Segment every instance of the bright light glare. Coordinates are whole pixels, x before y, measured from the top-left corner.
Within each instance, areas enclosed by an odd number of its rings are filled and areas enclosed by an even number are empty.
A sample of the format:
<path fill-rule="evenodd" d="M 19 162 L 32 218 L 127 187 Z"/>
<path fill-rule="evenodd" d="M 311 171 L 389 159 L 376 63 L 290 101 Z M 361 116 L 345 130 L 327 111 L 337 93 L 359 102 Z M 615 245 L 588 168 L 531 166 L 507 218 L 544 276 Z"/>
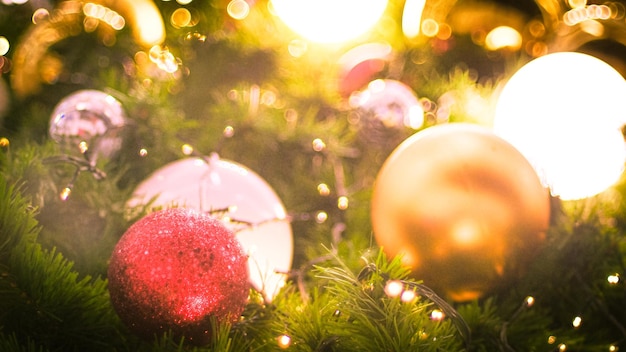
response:
<path fill-rule="evenodd" d="M 425 0 L 406 0 L 403 11 L 402 20 L 402 28 L 404 35 L 408 38 L 414 38 L 418 36 L 420 31 L 421 23 L 421 19 L 422 15 L 426 2 Z"/>
<path fill-rule="evenodd" d="M 366 1 L 354 0 L 271 0 L 275 12 L 284 23 L 295 32 L 313 42 L 328 43 L 339 43 L 354 39 L 368 31 L 381 17 L 387 6 L 387 0 L 370 0 Z"/>
<path fill-rule="evenodd" d="M 131 6 L 133 14 L 128 22 L 132 22 L 134 34 L 139 44 L 149 47 L 162 43 L 165 37 L 165 30 L 163 20 L 159 10 L 152 1 L 134 1 Z"/>
<path fill-rule="evenodd" d="M 490 31 L 487 35 L 485 39 L 485 44 L 488 50 L 496 50 L 506 48 L 513 50 L 520 50 L 522 43 L 522 37 L 520 33 L 516 30 L 510 27 L 506 26 L 499 26 Z"/>
<path fill-rule="evenodd" d="M 606 63 L 594 57 L 579 53 L 563 52 L 545 55 L 530 62 L 513 75 L 503 88 L 497 103 L 494 124 L 494 131 L 515 146 L 531 163 L 546 186 L 550 188 L 553 195 L 565 200 L 583 199 L 598 194 L 614 184 L 621 176 L 626 158 L 624 139 L 621 129 L 626 121 L 626 107 L 623 102 L 626 97 L 626 82 L 618 72 Z"/>

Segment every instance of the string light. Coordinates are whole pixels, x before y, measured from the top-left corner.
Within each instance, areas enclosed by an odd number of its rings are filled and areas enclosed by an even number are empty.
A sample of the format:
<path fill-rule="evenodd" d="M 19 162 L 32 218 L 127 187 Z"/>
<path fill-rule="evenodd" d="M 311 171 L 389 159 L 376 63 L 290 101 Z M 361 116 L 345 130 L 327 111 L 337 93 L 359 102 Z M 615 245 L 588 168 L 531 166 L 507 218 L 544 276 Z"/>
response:
<path fill-rule="evenodd" d="M 143 148 L 141 148 L 138 153 L 140 157 L 144 157 L 148 155 L 148 153 L 147 149 Z"/>
<path fill-rule="evenodd" d="M 188 156 L 194 153 L 194 147 L 188 144 L 183 144 L 181 148 L 181 150 L 183 154 Z"/>
<path fill-rule="evenodd" d="M 312 147 L 315 151 L 319 152 L 323 151 L 326 147 L 326 144 L 319 138 L 317 138 L 312 141 Z"/>
<path fill-rule="evenodd" d="M 149 53 L 149 58 L 152 62 L 156 64 L 158 68 L 168 73 L 175 73 L 178 69 L 178 61 L 170 51 L 167 47 L 163 47 L 160 45 L 155 45 L 150 48 Z"/>
<path fill-rule="evenodd" d="M 386 284 L 384 290 L 388 297 L 394 298 L 400 296 L 404 290 L 404 286 L 402 282 L 398 280 L 388 280 Z"/>
<path fill-rule="evenodd" d="M 432 311 L 430 316 L 432 321 L 442 321 L 445 317 L 445 315 L 443 311 L 436 309 Z"/>
<path fill-rule="evenodd" d="M 615 285 L 619 283 L 620 279 L 620 278 L 619 274 L 615 273 L 616 274 L 609 275 L 607 278 L 608 283 L 612 285 Z"/>
<path fill-rule="evenodd" d="M 277 340 L 278 345 L 281 349 L 285 349 L 291 346 L 291 337 L 285 334 L 278 337 Z"/>
<path fill-rule="evenodd" d="M 316 222 L 320 224 L 324 223 L 328 218 L 328 214 L 327 213 L 323 211 L 319 211 L 316 215 L 315 218 Z"/>
<path fill-rule="evenodd" d="M 410 303 L 414 301 L 417 297 L 417 295 L 415 291 L 411 290 L 406 290 L 402 292 L 401 296 L 401 300 L 406 303 Z"/>
<path fill-rule="evenodd" d="M 92 3 L 86 3 L 83 7 L 83 12 L 86 17 L 96 19 L 105 23 L 115 30 L 122 30 L 125 26 L 125 22 L 124 18 L 115 11 L 108 8 L 104 6 Z"/>
<path fill-rule="evenodd" d="M 563 343 L 561 343 L 558 347 L 559 351 L 561 351 L 562 352 L 567 350 L 567 345 Z"/>
<path fill-rule="evenodd" d="M 10 140 L 5 137 L 1 137 L 0 140 L 0 147 L 5 148 L 9 146 L 10 144 Z"/>
<path fill-rule="evenodd" d="M 337 207 L 341 210 L 346 210 L 349 206 L 349 201 L 348 197 L 344 196 L 340 196 L 342 197 L 339 197 L 337 203 Z"/>
<path fill-rule="evenodd" d="M 318 193 L 322 196 L 328 196 L 330 193 L 330 189 L 328 185 L 324 183 L 320 183 L 317 187 Z"/>
<path fill-rule="evenodd" d="M 69 197 L 71 193 L 71 188 L 68 186 L 61 191 L 59 197 L 62 201 L 66 201 Z"/>
<path fill-rule="evenodd" d="M 79 150 L 81 154 L 85 154 L 88 150 L 89 149 L 88 144 L 86 141 L 81 141 L 78 146 Z"/>
<path fill-rule="evenodd" d="M 223 131 L 223 136 L 227 138 L 232 138 L 235 132 L 233 127 L 231 126 L 226 126 Z"/>
<path fill-rule="evenodd" d="M 575 328 L 579 328 L 582 323 L 582 318 L 580 316 L 576 316 L 573 320 L 572 322 L 572 326 Z"/>

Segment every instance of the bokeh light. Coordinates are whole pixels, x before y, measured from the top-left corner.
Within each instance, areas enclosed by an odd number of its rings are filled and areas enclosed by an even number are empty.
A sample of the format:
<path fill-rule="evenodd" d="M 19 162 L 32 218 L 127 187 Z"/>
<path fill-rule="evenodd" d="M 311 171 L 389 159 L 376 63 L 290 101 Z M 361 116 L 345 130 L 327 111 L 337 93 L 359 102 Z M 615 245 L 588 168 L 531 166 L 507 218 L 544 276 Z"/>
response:
<path fill-rule="evenodd" d="M 7 38 L 3 36 L 0 36 L 0 55 L 6 55 L 9 50 L 10 46 L 9 42 Z"/>
<path fill-rule="evenodd" d="M 499 26 L 490 31 L 487 35 L 485 39 L 485 45 L 487 49 L 492 50 L 496 50 L 506 48 L 516 51 L 520 49 L 522 45 L 522 37 L 520 33 L 513 28 L 506 26 Z"/>
<path fill-rule="evenodd" d="M 407 85 L 399 81 L 386 79 L 376 79 L 368 84 L 368 86 L 365 90 L 353 93 L 348 100 L 351 107 L 359 109 L 370 114 L 381 122 L 387 127 L 409 127 L 414 129 L 418 129 L 423 125 L 424 119 L 424 110 L 414 91 Z"/>
<path fill-rule="evenodd" d="M 246 18 L 250 12 L 250 6 L 246 1 L 242 0 L 231 0 L 227 6 L 227 14 L 234 19 L 238 20 L 242 20 Z"/>
<path fill-rule="evenodd" d="M 272 0 L 271 3 L 277 16 L 292 30 L 310 41 L 322 43 L 339 43 L 354 39 L 366 32 L 378 22 L 387 6 L 387 0 L 371 0 L 367 1 L 351 0 Z"/>
<path fill-rule="evenodd" d="M 414 38 L 418 36 L 420 32 L 421 23 L 421 19 L 422 15 L 426 2 L 425 0 L 406 0 L 403 11 L 402 20 L 402 30 L 404 34 L 407 38 Z"/>
<path fill-rule="evenodd" d="M 498 99 L 494 122 L 494 131 L 514 145 L 528 159 L 552 194 L 564 200 L 572 200 L 586 198 L 602 192 L 616 182 L 622 174 L 626 155 L 622 127 L 626 121 L 626 108 L 623 103 L 626 93 L 626 82 L 618 72 L 603 61 L 586 54 L 567 52 L 546 55 L 531 61 L 514 74 L 504 87 Z"/>

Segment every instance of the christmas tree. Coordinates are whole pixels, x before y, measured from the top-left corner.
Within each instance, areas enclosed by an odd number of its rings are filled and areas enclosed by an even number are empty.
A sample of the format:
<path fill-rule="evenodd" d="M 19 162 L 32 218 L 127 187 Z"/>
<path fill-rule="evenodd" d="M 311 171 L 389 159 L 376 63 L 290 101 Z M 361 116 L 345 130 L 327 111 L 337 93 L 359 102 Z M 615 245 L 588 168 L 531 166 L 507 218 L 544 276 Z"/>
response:
<path fill-rule="evenodd" d="M 616 351 L 626 346 L 626 221 L 624 157 L 626 26 L 623 2 L 430 0 L 324 1 L 181 0 L 5 1 L 0 9 L 0 351 Z"/>

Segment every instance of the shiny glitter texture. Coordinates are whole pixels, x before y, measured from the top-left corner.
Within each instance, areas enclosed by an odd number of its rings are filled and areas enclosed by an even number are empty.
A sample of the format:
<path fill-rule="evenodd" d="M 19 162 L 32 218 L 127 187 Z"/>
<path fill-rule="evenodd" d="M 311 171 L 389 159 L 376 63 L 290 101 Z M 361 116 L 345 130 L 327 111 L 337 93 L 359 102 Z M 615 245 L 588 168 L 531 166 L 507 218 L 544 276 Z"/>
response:
<path fill-rule="evenodd" d="M 233 234 L 218 220 L 193 210 L 177 208 L 159 211 L 148 215 L 132 225 L 122 237 L 114 249 L 108 270 L 109 290 L 113 306 L 124 323 L 139 336 L 149 339 L 168 331 L 194 345 L 206 345 L 211 341 L 212 319 L 218 322 L 234 322 L 239 318 L 247 302 L 249 288 L 247 259 Z"/>

